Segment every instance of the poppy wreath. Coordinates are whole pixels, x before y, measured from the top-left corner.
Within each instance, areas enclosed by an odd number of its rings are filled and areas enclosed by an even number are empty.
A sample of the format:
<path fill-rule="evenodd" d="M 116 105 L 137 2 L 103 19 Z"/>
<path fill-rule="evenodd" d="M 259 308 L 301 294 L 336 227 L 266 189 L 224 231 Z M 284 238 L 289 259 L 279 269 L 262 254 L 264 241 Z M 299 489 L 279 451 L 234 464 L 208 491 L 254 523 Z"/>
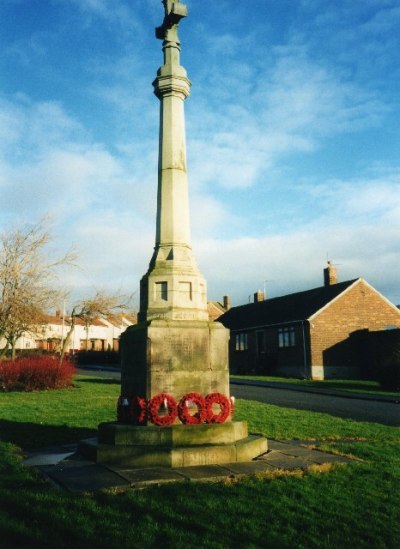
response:
<path fill-rule="evenodd" d="M 130 406 L 130 418 L 132 422 L 136 425 L 145 425 L 147 418 L 147 401 L 144 397 L 136 396 L 131 399 Z"/>
<path fill-rule="evenodd" d="M 184 424 L 190 425 L 201 424 L 205 422 L 207 415 L 206 400 L 203 396 L 198 393 L 194 392 L 190 392 L 183 396 L 179 403 L 178 408 L 178 413 L 180 421 Z M 189 410 L 189 401 L 197 406 L 197 412 L 192 415 Z"/>
<path fill-rule="evenodd" d="M 117 418 L 119 422 L 129 422 L 130 418 L 130 410 L 129 399 L 126 397 L 121 395 L 118 399 L 117 404 Z"/>
<path fill-rule="evenodd" d="M 168 426 L 173 424 L 178 416 L 178 406 L 176 400 L 172 396 L 165 393 L 160 393 L 152 398 L 148 403 L 148 415 L 149 419 L 154 425 L 161 426 Z M 159 410 L 162 405 L 164 405 L 167 407 L 168 413 L 164 415 L 159 415 Z"/>
<path fill-rule="evenodd" d="M 231 411 L 231 403 L 227 397 L 220 393 L 212 393 L 207 395 L 205 399 L 206 403 L 206 409 L 207 415 L 206 419 L 207 423 L 224 423 L 227 419 Z M 213 410 L 213 405 L 219 405 L 220 409 L 219 413 L 215 414 Z"/>

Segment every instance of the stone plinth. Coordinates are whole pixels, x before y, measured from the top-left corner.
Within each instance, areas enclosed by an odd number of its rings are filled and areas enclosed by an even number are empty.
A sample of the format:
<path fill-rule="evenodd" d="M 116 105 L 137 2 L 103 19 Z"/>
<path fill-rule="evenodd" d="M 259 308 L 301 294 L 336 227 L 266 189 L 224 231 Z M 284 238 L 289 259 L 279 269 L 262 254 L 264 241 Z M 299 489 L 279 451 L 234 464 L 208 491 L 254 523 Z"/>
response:
<path fill-rule="evenodd" d="M 227 422 L 223 424 L 203 425 L 174 425 L 169 427 L 143 426 L 134 426 L 117 423 L 100 423 L 98 439 L 92 439 L 81 442 L 79 449 L 81 454 L 90 459 L 99 463 L 110 464 L 126 467 L 152 467 L 156 466 L 171 467 L 181 467 L 250 461 L 267 451 L 267 439 L 258 435 L 248 435 L 247 422 Z"/>
<path fill-rule="evenodd" d="M 219 323 L 203 321 L 174 321 L 157 319 L 131 327 L 121 336 L 121 394 L 128 396 L 141 396 L 149 399 L 158 394 L 164 392 L 172 395 L 177 401 L 189 392 L 196 391 L 204 396 L 214 392 L 220 392 L 229 397 L 228 345 L 229 331 Z"/>

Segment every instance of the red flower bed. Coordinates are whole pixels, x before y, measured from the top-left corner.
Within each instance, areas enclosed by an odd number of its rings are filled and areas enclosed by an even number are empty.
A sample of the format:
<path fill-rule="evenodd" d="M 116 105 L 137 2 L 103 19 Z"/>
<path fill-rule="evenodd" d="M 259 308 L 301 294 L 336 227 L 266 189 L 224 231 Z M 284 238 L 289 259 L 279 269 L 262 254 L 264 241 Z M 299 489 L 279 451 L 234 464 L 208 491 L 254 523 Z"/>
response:
<path fill-rule="evenodd" d="M 0 391 L 29 391 L 49 389 L 58 389 L 71 386 L 73 375 L 76 373 L 74 365 L 65 359 L 60 367 L 58 358 L 50 357 L 38 357 L 25 357 L 12 361 L 9 360 L 0 362 Z"/>

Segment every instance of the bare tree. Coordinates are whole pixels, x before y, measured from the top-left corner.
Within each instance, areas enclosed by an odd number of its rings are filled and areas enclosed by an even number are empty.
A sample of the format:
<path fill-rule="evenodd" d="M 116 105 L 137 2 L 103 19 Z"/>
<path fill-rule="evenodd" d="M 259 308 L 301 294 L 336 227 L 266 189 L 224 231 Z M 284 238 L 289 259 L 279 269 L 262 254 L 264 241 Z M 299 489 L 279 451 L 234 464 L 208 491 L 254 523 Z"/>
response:
<path fill-rule="evenodd" d="M 0 235 L 0 336 L 7 341 L 2 353 L 11 348 L 12 358 L 15 358 L 17 339 L 27 332 L 35 333 L 42 320 L 42 312 L 54 307 L 60 300 L 61 292 L 55 288 L 58 269 L 73 262 L 76 254 L 70 252 L 57 259 L 48 259 L 48 246 L 51 241 L 50 231 L 46 227 L 46 221 L 41 221 L 33 226 L 7 231 Z"/>
<path fill-rule="evenodd" d="M 72 338 L 73 332 L 76 324 L 76 320 L 79 319 L 84 322 L 86 333 L 86 351 L 88 348 L 88 340 L 89 328 L 96 319 L 103 318 L 107 319 L 116 313 L 127 310 L 130 298 L 118 294 L 114 295 L 110 295 L 103 291 L 97 291 L 92 298 L 83 300 L 77 303 L 72 310 L 69 323 L 69 329 L 61 349 L 60 358 L 61 363 Z"/>

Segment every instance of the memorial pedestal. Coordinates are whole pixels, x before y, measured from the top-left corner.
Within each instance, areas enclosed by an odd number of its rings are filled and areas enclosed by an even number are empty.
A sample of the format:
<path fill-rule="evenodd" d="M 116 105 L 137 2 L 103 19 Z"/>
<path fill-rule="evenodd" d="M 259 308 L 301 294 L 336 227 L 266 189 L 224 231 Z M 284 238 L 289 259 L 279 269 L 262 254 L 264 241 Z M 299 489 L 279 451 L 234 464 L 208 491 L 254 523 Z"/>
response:
<path fill-rule="evenodd" d="M 124 467 L 181 467 L 251 461 L 256 457 L 266 452 L 268 448 L 266 439 L 259 435 L 249 435 L 246 421 L 239 422 L 227 422 L 223 424 L 201 425 L 174 425 L 167 427 L 145 426 L 135 426 L 118 423 L 103 423 L 99 425 L 98 439 L 89 439 L 80 442 L 79 451 L 84 457 L 99 463 L 116 465 Z"/>
<path fill-rule="evenodd" d="M 190 391 L 196 391 L 204 396 L 214 392 L 220 392 L 225 395 L 229 396 L 228 346 L 229 332 L 221 323 L 202 321 L 174 321 L 156 319 L 131 327 L 121 336 L 121 394 L 125 396 L 140 396 L 149 399 L 160 393 L 170 393 L 177 401 Z"/>

